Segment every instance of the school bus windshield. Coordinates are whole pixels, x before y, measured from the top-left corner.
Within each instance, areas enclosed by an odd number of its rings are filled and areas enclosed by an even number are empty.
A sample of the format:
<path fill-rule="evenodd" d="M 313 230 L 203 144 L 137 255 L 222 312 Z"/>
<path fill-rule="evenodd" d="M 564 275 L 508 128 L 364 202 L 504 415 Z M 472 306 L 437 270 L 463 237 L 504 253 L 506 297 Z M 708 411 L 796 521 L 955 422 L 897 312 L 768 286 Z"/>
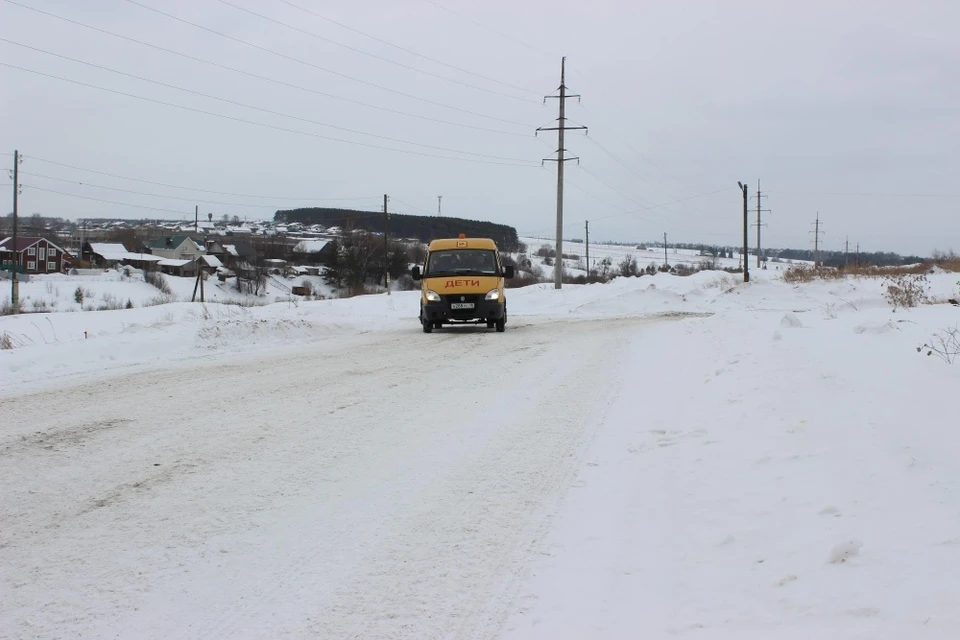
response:
<path fill-rule="evenodd" d="M 452 249 L 448 250 L 438 250 L 430 253 L 427 267 L 425 271 L 425 277 L 434 277 L 450 275 L 497 275 L 497 269 L 494 251 L 481 249 Z"/>

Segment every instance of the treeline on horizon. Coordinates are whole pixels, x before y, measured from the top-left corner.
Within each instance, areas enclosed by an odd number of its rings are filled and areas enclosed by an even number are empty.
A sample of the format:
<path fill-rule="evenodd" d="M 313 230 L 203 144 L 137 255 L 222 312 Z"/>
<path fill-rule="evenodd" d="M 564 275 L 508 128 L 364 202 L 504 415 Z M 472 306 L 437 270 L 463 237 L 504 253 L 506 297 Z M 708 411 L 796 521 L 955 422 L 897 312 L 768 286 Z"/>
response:
<path fill-rule="evenodd" d="M 431 239 L 457 237 L 461 232 L 470 237 L 481 237 L 493 239 L 502 252 L 518 252 L 521 246 L 516 229 L 510 226 L 486 221 L 469 220 L 455 217 L 425 216 L 390 213 L 388 233 L 390 237 L 416 240 L 428 243 Z M 275 222 L 310 224 L 320 224 L 326 227 L 334 227 L 360 229 L 371 232 L 382 233 L 384 229 L 384 217 L 382 213 L 335 208 L 300 208 L 289 210 L 278 210 L 275 215 Z"/>

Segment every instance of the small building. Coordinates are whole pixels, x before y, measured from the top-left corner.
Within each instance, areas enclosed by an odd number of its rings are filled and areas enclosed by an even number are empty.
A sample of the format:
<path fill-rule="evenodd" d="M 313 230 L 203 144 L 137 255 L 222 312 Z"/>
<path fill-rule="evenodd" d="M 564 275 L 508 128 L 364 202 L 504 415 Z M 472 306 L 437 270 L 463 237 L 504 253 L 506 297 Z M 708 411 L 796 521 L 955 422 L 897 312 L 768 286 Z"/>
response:
<path fill-rule="evenodd" d="M 335 249 L 335 244 L 329 240 L 317 239 L 312 240 L 302 240 L 295 245 L 292 249 L 293 254 L 304 261 L 316 264 L 325 262 L 332 256 Z"/>
<path fill-rule="evenodd" d="M 266 259 L 262 262 L 269 273 L 274 273 L 283 274 L 286 269 L 287 261 L 280 259 Z"/>
<path fill-rule="evenodd" d="M 17 236 L 15 249 L 12 236 L 0 239 L 0 264 L 4 270 L 12 271 L 15 261 L 15 256 L 19 253 L 19 257 L 16 261 L 19 265 L 18 272 L 32 274 L 60 273 L 64 271 L 65 259 L 69 254 L 59 246 L 43 237 L 35 236 Z"/>
<path fill-rule="evenodd" d="M 145 249 L 151 254 L 165 259 L 194 261 L 199 256 L 207 252 L 205 246 L 187 235 L 170 235 L 145 243 Z"/>
<path fill-rule="evenodd" d="M 160 259 L 157 264 L 162 272 L 171 275 L 181 277 L 195 277 L 199 268 L 198 262 L 193 260 Z"/>
<path fill-rule="evenodd" d="M 117 243 L 93 243 L 87 242 L 82 245 L 81 253 L 83 260 L 98 268 L 108 268 L 123 265 L 127 265 L 146 270 L 153 269 L 162 258 L 150 254 L 129 252 L 123 244 Z"/>
<path fill-rule="evenodd" d="M 209 273 L 213 273 L 223 266 L 222 261 L 215 255 L 206 254 L 199 257 L 196 261 L 199 267 Z"/>

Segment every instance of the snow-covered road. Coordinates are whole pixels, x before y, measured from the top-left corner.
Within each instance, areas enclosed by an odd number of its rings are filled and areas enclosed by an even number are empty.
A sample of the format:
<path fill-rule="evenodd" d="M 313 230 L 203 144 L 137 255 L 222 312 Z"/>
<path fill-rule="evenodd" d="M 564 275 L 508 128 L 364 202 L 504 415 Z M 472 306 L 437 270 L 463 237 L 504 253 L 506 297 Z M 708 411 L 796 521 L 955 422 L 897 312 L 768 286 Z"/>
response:
<path fill-rule="evenodd" d="M 241 308 L 183 303 L 114 311 L 0 317 L 0 336 L 9 336 L 14 348 L 0 350 L 0 638 L 323 638 L 536 640 L 666 638 L 955 638 L 960 627 L 960 481 L 956 399 L 960 369 L 916 349 L 960 320 L 957 307 L 944 303 L 960 286 L 954 273 L 932 276 L 937 303 L 892 312 L 880 280 L 865 278 L 794 285 L 770 279 L 738 284 L 724 274 L 701 273 L 684 279 L 665 274 L 555 290 L 542 285 L 515 291 L 507 333 L 469 327 L 424 335 L 416 323 L 416 293 Z"/>
<path fill-rule="evenodd" d="M 677 318 L 608 320 L 600 327 L 596 321 L 515 322 L 504 335 L 468 328 L 426 336 L 411 328 L 356 336 L 345 344 L 312 345 L 297 353 L 263 354 L 132 375 L 8 400 L 2 405 L 0 562 L 4 568 L 3 618 L 12 636 L 63 637 L 237 638 L 242 637 L 410 638 L 473 637 L 497 630 L 507 614 L 522 567 L 575 474 L 618 379 L 624 345 L 648 327 Z"/>

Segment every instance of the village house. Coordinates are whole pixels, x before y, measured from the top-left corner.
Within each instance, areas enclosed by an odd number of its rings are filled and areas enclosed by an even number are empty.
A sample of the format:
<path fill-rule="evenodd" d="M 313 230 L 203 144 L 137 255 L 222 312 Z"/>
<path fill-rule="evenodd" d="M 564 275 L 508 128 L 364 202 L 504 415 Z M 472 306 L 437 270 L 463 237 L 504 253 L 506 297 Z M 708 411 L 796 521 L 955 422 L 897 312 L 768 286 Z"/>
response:
<path fill-rule="evenodd" d="M 162 237 L 144 244 L 144 249 L 151 254 L 165 259 L 194 261 L 201 255 L 206 254 L 206 249 L 203 244 L 198 242 L 186 235 L 173 235 Z"/>
<path fill-rule="evenodd" d="M 85 242 L 82 247 L 81 254 L 82 259 L 92 265 L 99 268 L 109 268 L 121 265 L 128 265 L 138 269 L 154 269 L 161 258 L 150 254 L 130 252 L 122 243 L 96 243 Z"/>
<path fill-rule="evenodd" d="M 59 246 L 44 238 L 36 236 L 17 236 L 15 250 L 12 237 L 4 237 L 0 242 L 0 263 L 5 270 L 13 270 L 15 254 L 19 254 L 19 271 L 28 274 L 62 273 L 65 269 L 65 265 L 71 256 Z"/>

